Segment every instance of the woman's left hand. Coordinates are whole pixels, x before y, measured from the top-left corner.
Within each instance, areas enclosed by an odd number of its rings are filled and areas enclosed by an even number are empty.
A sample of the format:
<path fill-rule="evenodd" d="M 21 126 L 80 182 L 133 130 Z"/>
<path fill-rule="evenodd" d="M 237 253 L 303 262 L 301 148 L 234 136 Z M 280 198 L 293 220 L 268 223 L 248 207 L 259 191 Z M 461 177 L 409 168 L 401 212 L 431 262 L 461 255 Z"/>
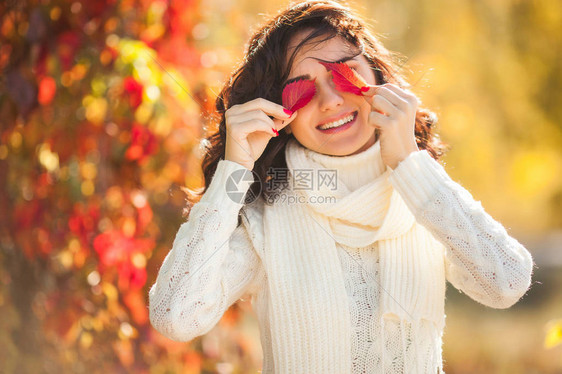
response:
<path fill-rule="evenodd" d="M 364 95 L 365 99 L 371 106 L 373 110 L 369 115 L 369 124 L 380 130 L 380 138 L 381 154 L 384 164 L 389 166 L 393 169 L 411 153 L 419 150 L 415 137 L 415 121 L 417 108 L 419 103 L 417 97 L 410 92 L 400 88 L 393 84 L 387 83 L 383 85 L 372 86 Z"/>

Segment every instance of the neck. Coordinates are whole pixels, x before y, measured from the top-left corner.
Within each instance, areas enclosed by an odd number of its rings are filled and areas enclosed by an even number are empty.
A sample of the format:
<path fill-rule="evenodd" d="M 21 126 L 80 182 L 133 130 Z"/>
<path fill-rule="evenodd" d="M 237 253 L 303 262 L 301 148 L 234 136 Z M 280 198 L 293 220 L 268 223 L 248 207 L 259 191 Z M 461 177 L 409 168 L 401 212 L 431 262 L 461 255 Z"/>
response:
<path fill-rule="evenodd" d="M 380 143 L 378 138 L 376 142 L 364 150 L 360 152 L 345 156 L 336 156 L 324 154 L 307 149 L 305 149 L 306 156 L 318 163 L 327 169 L 336 170 L 337 174 L 337 179 L 341 181 L 347 186 L 351 192 L 370 182 L 383 173 L 386 169 L 380 154 Z"/>

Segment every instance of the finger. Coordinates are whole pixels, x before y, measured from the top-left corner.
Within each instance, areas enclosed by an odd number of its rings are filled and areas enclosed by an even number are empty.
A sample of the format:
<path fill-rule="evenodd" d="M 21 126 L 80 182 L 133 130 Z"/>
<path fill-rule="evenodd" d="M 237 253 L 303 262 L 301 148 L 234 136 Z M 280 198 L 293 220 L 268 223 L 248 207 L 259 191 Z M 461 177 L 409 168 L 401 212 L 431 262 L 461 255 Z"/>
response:
<path fill-rule="evenodd" d="M 383 86 L 378 90 L 377 94 L 385 98 L 386 99 L 402 112 L 405 112 L 409 109 L 410 103 L 396 91 L 397 87 L 389 85 L 390 86 Z"/>
<path fill-rule="evenodd" d="M 381 112 L 381 111 L 388 116 L 396 115 L 399 110 L 396 106 L 395 106 L 385 97 L 379 94 L 376 95 L 372 97 L 372 108 L 377 111 Z"/>
<path fill-rule="evenodd" d="M 262 120 L 268 122 L 271 126 L 275 125 L 272 119 L 262 111 L 260 110 L 252 110 L 254 111 L 245 112 L 232 116 L 229 119 L 231 123 L 239 123 L 254 120 Z"/>
<path fill-rule="evenodd" d="M 261 110 L 267 114 L 280 119 L 288 119 L 291 113 L 288 108 L 286 112 L 283 106 L 270 101 L 263 98 L 257 98 L 246 103 L 242 105 L 242 107 L 238 109 L 241 111 Z"/>
<path fill-rule="evenodd" d="M 382 87 L 379 85 L 370 85 L 370 84 L 366 87 L 368 87 L 368 90 L 364 92 L 363 91 L 363 96 L 370 97 L 371 97 L 376 94 L 379 87 Z"/>
<path fill-rule="evenodd" d="M 378 112 L 384 115 L 384 113 L 375 107 L 373 102 L 374 98 L 374 96 L 364 96 L 365 100 L 370 105 L 373 110 Z"/>
<path fill-rule="evenodd" d="M 241 122 L 237 124 L 238 133 L 245 137 L 252 133 L 257 131 L 264 132 L 272 136 L 278 136 L 272 125 L 267 121 L 260 119 L 252 119 L 252 120 Z"/>
<path fill-rule="evenodd" d="M 378 128 L 380 128 L 385 127 L 389 125 L 390 121 L 389 117 L 386 116 L 377 112 L 371 112 L 369 115 L 368 123 Z"/>
<path fill-rule="evenodd" d="M 287 120 L 274 119 L 275 128 L 278 130 L 280 130 L 287 126 L 288 125 L 297 117 L 298 113 L 299 112 L 296 112 Z"/>
<path fill-rule="evenodd" d="M 412 92 L 406 89 L 401 88 L 393 84 L 385 84 L 384 87 L 391 91 L 401 98 L 403 100 L 409 103 L 414 104 L 419 104 L 419 101 L 416 95 Z"/>
<path fill-rule="evenodd" d="M 383 87 L 394 92 L 398 95 L 404 98 L 409 94 L 411 94 L 412 93 L 408 90 L 404 88 L 402 88 L 395 84 L 391 83 L 387 83 L 383 85 Z"/>

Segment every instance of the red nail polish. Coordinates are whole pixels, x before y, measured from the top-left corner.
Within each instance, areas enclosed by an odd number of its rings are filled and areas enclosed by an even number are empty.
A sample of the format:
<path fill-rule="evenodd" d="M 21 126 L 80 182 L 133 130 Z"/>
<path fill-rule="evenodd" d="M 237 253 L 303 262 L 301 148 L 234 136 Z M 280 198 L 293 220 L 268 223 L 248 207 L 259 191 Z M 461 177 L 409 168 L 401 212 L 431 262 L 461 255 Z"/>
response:
<path fill-rule="evenodd" d="M 285 113 L 291 116 L 292 116 L 293 112 L 290 110 L 285 108 L 283 109 Z"/>
<path fill-rule="evenodd" d="M 279 136 L 279 135 L 278 131 L 274 128 L 272 128 L 272 129 L 276 135 L 274 136 Z"/>

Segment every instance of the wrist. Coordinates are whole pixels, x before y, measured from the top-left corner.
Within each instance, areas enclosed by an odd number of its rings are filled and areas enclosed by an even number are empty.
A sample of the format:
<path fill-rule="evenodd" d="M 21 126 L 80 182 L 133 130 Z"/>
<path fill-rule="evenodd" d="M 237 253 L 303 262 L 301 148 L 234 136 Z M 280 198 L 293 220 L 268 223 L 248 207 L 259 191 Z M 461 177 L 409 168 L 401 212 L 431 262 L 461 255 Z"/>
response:
<path fill-rule="evenodd" d="M 394 162 L 389 165 L 393 170 L 396 169 L 399 164 L 410 156 L 411 154 L 419 151 L 419 149 L 416 145 L 415 149 L 413 148 L 412 148 L 408 151 L 404 152 L 401 157 L 398 157 Z"/>
<path fill-rule="evenodd" d="M 224 160 L 237 163 L 238 164 L 242 166 L 251 171 L 253 170 L 254 165 L 248 165 L 245 163 L 236 160 L 230 159 L 232 158 L 225 157 Z"/>

